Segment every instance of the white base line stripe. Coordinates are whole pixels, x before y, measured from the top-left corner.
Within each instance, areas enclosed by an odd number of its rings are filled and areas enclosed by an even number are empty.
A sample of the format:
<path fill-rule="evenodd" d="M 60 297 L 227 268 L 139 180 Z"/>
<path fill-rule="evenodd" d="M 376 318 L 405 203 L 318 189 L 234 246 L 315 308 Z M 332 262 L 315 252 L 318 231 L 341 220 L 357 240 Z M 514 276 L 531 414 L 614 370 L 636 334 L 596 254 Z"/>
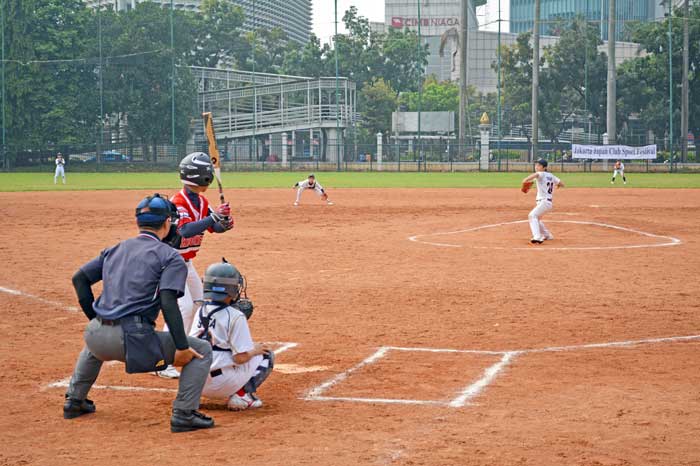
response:
<path fill-rule="evenodd" d="M 468 248 L 477 249 L 512 250 L 547 250 L 551 251 L 556 250 L 606 250 L 650 248 L 676 246 L 682 244 L 681 240 L 672 236 L 659 235 L 624 227 L 608 224 L 596 222 L 568 220 L 549 220 L 548 223 L 561 223 L 581 225 L 590 225 L 632 233 L 651 238 L 666 240 L 666 242 L 658 243 L 632 245 L 612 246 L 570 247 L 513 247 L 509 248 L 505 247 L 467 246 Z M 528 223 L 527 219 L 517 221 L 505 222 L 479 226 L 461 230 L 415 235 L 408 238 L 409 241 L 440 247 L 460 248 L 464 248 L 465 246 L 457 244 L 444 243 L 425 241 L 418 238 L 452 235 L 516 224 Z"/>
<path fill-rule="evenodd" d="M 467 402 L 480 394 L 486 387 L 492 383 L 495 378 L 518 353 L 516 352 L 509 352 L 504 354 L 500 361 L 486 369 L 482 377 L 464 389 L 459 396 L 449 403 L 449 406 L 454 408 L 463 407 Z"/>
<path fill-rule="evenodd" d="M 17 290 L 0 286 L 0 292 L 16 296 L 32 299 L 45 304 L 52 306 L 58 307 L 66 311 L 71 312 L 77 312 L 78 308 L 74 306 L 67 306 L 62 303 L 56 301 L 48 300 L 39 296 L 34 295 Z"/>
<path fill-rule="evenodd" d="M 442 401 L 426 400 L 400 399 L 367 398 L 355 397 L 335 397 L 317 396 L 312 398 L 306 398 L 307 400 L 320 401 L 336 401 L 357 402 L 366 403 L 389 404 L 427 405 L 448 406 L 448 404 Z"/>
<path fill-rule="evenodd" d="M 586 349 L 613 348 L 618 347 L 631 347 L 639 345 L 688 341 L 700 340 L 700 335 L 692 335 L 688 336 L 663 337 L 657 338 L 600 343 L 587 344 L 567 346 L 558 346 L 520 350 L 516 352 L 525 354 L 532 353 L 554 352 L 571 351 Z"/>
<path fill-rule="evenodd" d="M 363 367 L 376 361 L 384 356 L 389 351 L 389 347 L 381 347 L 374 353 L 356 365 L 345 371 L 338 374 L 331 379 L 312 389 L 305 398 L 308 400 L 315 399 L 321 395 L 321 394 L 340 382 L 346 379 L 349 375 Z"/>
<path fill-rule="evenodd" d="M 152 387 L 128 386 L 97 385 L 93 385 L 91 389 L 106 389 L 120 391 L 136 391 L 159 392 L 178 392 L 174 389 Z M 270 345 L 279 345 L 281 346 L 273 351 L 276 355 L 296 347 L 300 344 L 293 342 L 269 342 Z M 71 376 L 65 378 L 48 384 L 43 387 L 44 389 L 53 388 L 67 388 L 70 382 Z M 114 366 L 122 362 L 114 360 L 105 362 L 103 365 L 109 367 Z M 305 367 L 294 365 L 297 372 L 287 372 L 290 373 L 299 373 L 304 372 Z M 283 370 L 279 372 L 285 373 Z"/>
<path fill-rule="evenodd" d="M 428 348 L 424 348 L 420 347 L 416 348 L 408 347 L 398 347 L 390 346 L 389 349 L 393 351 L 420 352 L 447 353 L 462 353 L 473 354 L 496 355 L 502 355 L 508 352 L 506 351 L 473 350 L 444 349 Z"/>

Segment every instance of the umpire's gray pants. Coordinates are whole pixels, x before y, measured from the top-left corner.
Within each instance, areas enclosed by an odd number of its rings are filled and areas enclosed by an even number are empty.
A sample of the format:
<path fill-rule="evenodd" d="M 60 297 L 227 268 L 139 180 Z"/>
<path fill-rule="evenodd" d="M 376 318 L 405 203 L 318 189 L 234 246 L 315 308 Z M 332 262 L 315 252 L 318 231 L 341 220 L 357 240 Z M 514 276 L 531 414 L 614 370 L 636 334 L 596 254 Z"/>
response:
<path fill-rule="evenodd" d="M 92 319 L 85 330 L 84 337 L 86 345 L 80 353 L 67 393 L 68 397 L 79 400 L 84 400 L 99 374 L 103 362 L 112 360 L 125 361 L 124 340 L 122 329 L 120 325 L 104 325 L 97 319 Z M 194 358 L 182 368 L 177 395 L 173 403 L 173 409 L 191 410 L 198 409 L 203 388 L 210 370 L 212 359 L 212 352 L 210 344 L 203 340 L 188 336 L 188 342 L 191 348 L 203 355 L 202 359 Z M 167 363 L 172 365 L 176 349 L 174 342 L 169 332 L 156 332 L 161 340 Z"/>

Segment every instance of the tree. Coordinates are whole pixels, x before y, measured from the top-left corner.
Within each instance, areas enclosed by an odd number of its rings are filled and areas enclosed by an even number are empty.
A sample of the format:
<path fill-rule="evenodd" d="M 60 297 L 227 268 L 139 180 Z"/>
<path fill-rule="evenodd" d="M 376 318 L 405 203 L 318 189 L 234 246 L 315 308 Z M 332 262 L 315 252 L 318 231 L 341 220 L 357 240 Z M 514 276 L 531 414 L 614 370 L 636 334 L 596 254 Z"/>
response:
<path fill-rule="evenodd" d="M 397 108 L 398 100 L 395 90 L 381 78 L 377 78 L 372 82 L 364 86 L 360 94 L 360 97 L 364 105 L 364 111 L 362 121 L 362 127 L 365 128 L 373 135 L 380 131 L 384 134 L 388 134 L 391 129 L 392 112 Z"/>
<path fill-rule="evenodd" d="M 243 25 L 244 17 L 242 8 L 227 0 L 203 0 L 200 6 L 199 14 L 193 17 L 196 30 L 194 37 L 194 46 L 190 63 L 196 66 L 215 67 L 223 65 L 238 67 L 250 53 L 250 44 L 241 36 L 241 29 Z"/>
<path fill-rule="evenodd" d="M 128 121 L 127 134 L 131 140 L 141 141 L 146 149 L 147 142 L 154 145 L 170 140 L 172 120 L 171 115 L 172 98 L 171 93 L 172 57 L 175 53 L 175 65 L 185 65 L 190 56 L 196 32 L 195 15 L 180 11 L 174 11 L 175 42 L 174 51 L 170 51 L 170 19 L 168 11 L 151 2 L 138 3 L 135 9 L 108 16 L 103 42 L 107 48 L 104 53 L 114 56 L 128 56 L 128 59 L 117 60 L 115 64 L 107 63 L 104 70 L 105 92 L 107 99 L 106 113 L 124 115 Z M 176 142 L 183 143 L 189 138 L 191 118 L 195 115 L 196 87 L 190 71 L 186 66 L 177 66 L 175 76 L 175 124 Z"/>
<path fill-rule="evenodd" d="M 392 28 L 389 33 L 379 39 L 382 60 L 380 68 L 383 79 L 400 92 L 417 91 L 423 80 L 423 75 L 429 53 L 427 45 L 419 46 L 420 42 L 417 34 L 409 30 L 399 31 Z"/>
<path fill-rule="evenodd" d="M 632 34 L 633 40 L 641 44 L 645 52 L 644 56 L 627 61 L 620 66 L 618 77 L 618 118 L 624 121 L 640 120 L 645 128 L 652 130 L 657 137 L 664 137 L 669 132 L 669 110 L 668 106 L 669 90 L 668 61 L 668 20 L 640 25 Z M 696 136 L 696 157 L 700 158 L 700 146 L 697 142 L 697 137 L 700 133 L 700 77 L 698 71 L 700 67 L 700 5 L 696 4 L 690 8 L 689 35 L 689 58 L 690 62 L 689 85 L 689 128 Z M 673 46 L 672 51 L 672 78 L 674 97 L 673 119 L 674 129 L 674 141 L 678 140 L 679 135 L 677 131 L 680 127 L 680 107 L 682 64 L 682 21 L 672 21 Z M 683 14 L 682 10 L 676 10 L 675 18 Z"/>
<path fill-rule="evenodd" d="M 88 40 L 91 23 L 91 13 L 80 0 L 8 0 L 2 3 L 5 9 L 6 68 L 6 103 L 6 132 L 9 144 L 19 149 L 44 147 L 48 144 L 63 144 L 81 141 L 93 132 L 97 105 L 94 66 L 78 59 L 86 57 L 90 44 Z"/>
<path fill-rule="evenodd" d="M 518 127 L 530 142 L 530 137 L 524 127 L 530 123 L 531 117 L 531 94 L 532 72 L 532 48 L 530 44 L 531 33 L 524 33 L 517 36 L 516 43 L 511 46 L 502 46 L 501 56 L 503 113 L 504 117 L 502 123 L 507 127 Z"/>

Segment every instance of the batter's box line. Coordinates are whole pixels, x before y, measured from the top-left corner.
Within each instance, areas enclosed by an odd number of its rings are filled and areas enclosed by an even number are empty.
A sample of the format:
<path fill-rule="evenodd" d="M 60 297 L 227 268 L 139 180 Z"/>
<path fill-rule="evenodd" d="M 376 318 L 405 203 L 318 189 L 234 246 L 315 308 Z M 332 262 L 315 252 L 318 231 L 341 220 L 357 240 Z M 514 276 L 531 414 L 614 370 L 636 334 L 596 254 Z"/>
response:
<path fill-rule="evenodd" d="M 176 389 L 156 387 L 127 386 L 115 385 L 93 385 L 90 389 L 136 392 L 149 392 L 172 393 L 178 392 Z M 276 356 L 291 349 L 298 347 L 300 343 L 292 342 L 267 342 L 267 344 L 274 345 L 278 345 L 280 346 L 273 351 Z M 49 383 L 42 387 L 42 391 L 47 389 L 58 388 L 67 388 L 69 385 L 71 377 L 69 376 L 66 378 Z M 103 364 L 109 366 L 111 366 L 119 363 L 119 361 L 108 361 Z"/>
<path fill-rule="evenodd" d="M 689 335 L 598 343 L 564 346 L 552 346 L 548 347 L 517 350 L 496 351 L 486 350 L 469 350 L 417 347 L 382 346 L 377 351 L 354 366 L 342 372 L 325 382 L 310 390 L 302 399 L 309 401 L 327 401 L 381 404 L 429 405 L 458 408 L 470 405 L 472 400 L 482 393 L 511 362 L 518 356 L 523 356 L 529 354 L 612 348 L 632 348 L 642 345 L 646 345 L 700 340 L 700 335 Z M 328 390 L 344 381 L 353 373 L 385 357 L 391 351 L 474 354 L 502 356 L 499 361 L 485 369 L 480 378 L 466 387 L 454 398 L 448 401 L 436 400 L 406 399 L 328 396 L 324 395 Z"/>

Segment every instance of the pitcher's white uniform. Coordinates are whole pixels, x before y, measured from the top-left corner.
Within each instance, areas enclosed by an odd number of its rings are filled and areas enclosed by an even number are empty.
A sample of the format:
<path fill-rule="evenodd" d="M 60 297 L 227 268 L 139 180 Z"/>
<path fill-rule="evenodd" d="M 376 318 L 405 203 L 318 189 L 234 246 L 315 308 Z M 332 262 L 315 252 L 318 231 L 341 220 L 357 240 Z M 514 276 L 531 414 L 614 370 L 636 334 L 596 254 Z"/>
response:
<path fill-rule="evenodd" d="M 210 372 L 202 393 L 206 397 L 218 399 L 227 399 L 245 386 L 253 392 L 268 376 L 272 368 L 271 358 L 261 355 L 253 356 L 249 361 L 243 364 L 236 364 L 233 357 L 237 354 L 252 351 L 255 347 L 245 315 L 233 304 L 213 313 L 209 326 L 213 351 Z M 214 303 L 209 303 L 201 307 L 190 331 L 190 336 L 200 336 L 203 330 L 200 315 L 205 312 L 209 315 L 222 305 Z"/>
<path fill-rule="evenodd" d="M 296 206 L 300 201 L 302 193 L 306 190 L 312 190 L 316 192 L 319 197 L 323 196 L 325 192 L 323 187 L 315 180 L 313 184 L 307 179 L 298 182 L 295 186 L 298 187 L 297 192 L 295 204 Z"/>
<path fill-rule="evenodd" d="M 60 155 L 56 157 L 55 163 L 56 165 L 54 179 L 54 184 L 57 184 L 57 180 L 59 176 L 63 178 L 62 179 L 63 184 L 66 184 L 65 169 L 64 170 L 65 161 L 62 156 L 61 157 Z"/>
<path fill-rule="evenodd" d="M 540 241 L 549 240 L 553 239 L 553 236 L 540 219 L 544 214 L 553 208 L 552 198 L 555 187 L 560 184 L 560 179 L 546 171 L 540 171 L 536 179 L 537 193 L 536 200 L 537 206 L 529 213 L 528 217 L 533 239 Z"/>

